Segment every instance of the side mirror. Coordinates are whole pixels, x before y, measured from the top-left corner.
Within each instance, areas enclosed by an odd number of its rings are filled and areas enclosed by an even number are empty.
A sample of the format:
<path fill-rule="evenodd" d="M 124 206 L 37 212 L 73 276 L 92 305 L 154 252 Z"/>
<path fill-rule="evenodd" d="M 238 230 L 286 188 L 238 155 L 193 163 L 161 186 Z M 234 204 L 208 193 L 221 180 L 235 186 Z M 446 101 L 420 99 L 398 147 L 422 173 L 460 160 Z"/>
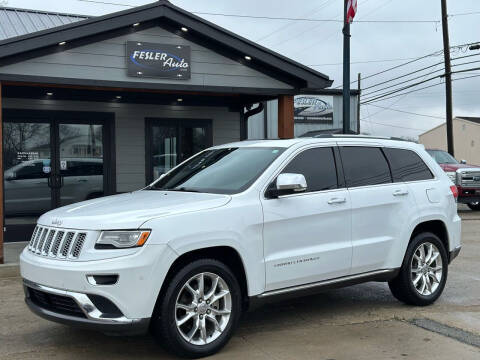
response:
<path fill-rule="evenodd" d="M 467 164 L 467 161 L 463 159 L 459 162 L 462 164 Z"/>
<path fill-rule="evenodd" d="M 5 173 L 4 176 L 4 180 L 7 181 L 11 181 L 16 179 L 16 174 L 11 172 L 9 173 Z"/>
<path fill-rule="evenodd" d="M 267 195 L 271 198 L 278 198 L 279 196 L 292 194 L 294 193 L 303 192 L 307 190 L 307 183 L 305 178 L 303 174 L 284 173 L 277 176 L 275 187 L 269 190 Z"/>

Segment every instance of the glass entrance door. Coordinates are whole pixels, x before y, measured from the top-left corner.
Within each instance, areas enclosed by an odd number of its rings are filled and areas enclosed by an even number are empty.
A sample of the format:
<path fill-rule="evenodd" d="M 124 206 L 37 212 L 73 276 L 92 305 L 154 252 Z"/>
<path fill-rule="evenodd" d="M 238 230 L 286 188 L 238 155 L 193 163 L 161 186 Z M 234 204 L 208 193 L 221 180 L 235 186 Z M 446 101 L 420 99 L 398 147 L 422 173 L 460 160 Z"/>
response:
<path fill-rule="evenodd" d="M 5 241 L 28 241 L 39 216 L 51 209 L 81 201 L 103 196 L 108 186 L 104 175 L 107 168 L 104 160 L 105 138 L 105 122 L 101 120 L 84 120 L 82 113 L 77 113 L 67 118 L 64 113 L 53 113 L 41 119 L 37 118 L 32 120 L 16 116 L 6 116 L 3 131 L 4 173 Z"/>
<path fill-rule="evenodd" d="M 161 119 L 147 119 L 147 184 L 156 179 L 183 161 L 206 148 L 212 146 L 212 132 L 210 120 Z"/>
<path fill-rule="evenodd" d="M 32 231 L 39 216 L 53 207 L 51 188 L 51 154 L 51 126 L 50 122 L 31 121 L 27 119 L 23 122 L 5 122 L 3 129 L 4 177 L 4 211 L 6 232 L 5 241 L 12 241 L 16 238 L 22 238 L 23 231 Z"/>

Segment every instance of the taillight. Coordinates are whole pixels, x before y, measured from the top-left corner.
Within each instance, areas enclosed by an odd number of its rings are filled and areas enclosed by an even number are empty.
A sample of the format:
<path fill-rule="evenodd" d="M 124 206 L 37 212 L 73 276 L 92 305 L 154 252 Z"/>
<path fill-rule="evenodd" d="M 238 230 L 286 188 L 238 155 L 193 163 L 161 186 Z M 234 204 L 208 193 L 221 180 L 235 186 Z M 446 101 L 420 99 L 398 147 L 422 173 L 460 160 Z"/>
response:
<path fill-rule="evenodd" d="M 457 187 L 455 185 L 451 185 L 450 188 L 451 191 L 455 200 L 457 200 L 459 193 Z"/>

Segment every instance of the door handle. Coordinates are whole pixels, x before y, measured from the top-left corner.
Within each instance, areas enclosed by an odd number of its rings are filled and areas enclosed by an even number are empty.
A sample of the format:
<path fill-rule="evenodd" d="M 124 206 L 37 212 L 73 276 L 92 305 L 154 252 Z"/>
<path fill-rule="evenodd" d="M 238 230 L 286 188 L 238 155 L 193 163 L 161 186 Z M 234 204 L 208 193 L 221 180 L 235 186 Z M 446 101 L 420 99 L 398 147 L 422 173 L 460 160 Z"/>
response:
<path fill-rule="evenodd" d="M 86 179 L 80 179 L 76 181 L 80 183 L 85 183 L 89 181 Z"/>
<path fill-rule="evenodd" d="M 408 195 L 408 191 L 406 190 L 397 190 L 393 192 L 393 196 L 403 196 Z"/>
<path fill-rule="evenodd" d="M 346 198 L 333 198 L 328 201 L 328 204 L 339 204 L 344 203 L 346 202 Z"/>

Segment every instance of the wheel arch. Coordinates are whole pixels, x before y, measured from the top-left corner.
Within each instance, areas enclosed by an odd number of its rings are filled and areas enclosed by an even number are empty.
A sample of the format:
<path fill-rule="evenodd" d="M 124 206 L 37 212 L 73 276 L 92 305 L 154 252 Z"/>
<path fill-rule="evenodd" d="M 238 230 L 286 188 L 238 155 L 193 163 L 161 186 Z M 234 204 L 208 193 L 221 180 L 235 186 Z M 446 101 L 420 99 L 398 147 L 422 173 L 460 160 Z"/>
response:
<path fill-rule="evenodd" d="M 187 264 L 199 259 L 214 259 L 223 263 L 228 267 L 229 267 L 236 277 L 242 290 L 243 303 L 245 311 L 248 307 L 248 280 L 245 265 L 239 252 L 234 248 L 230 246 L 213 246 L 209 247 L 196 249 L 185 252 L 178 256 L 171 265 L 165 277 L 157 297 L 154 310 L 154 317 L 159 305 L 160 299 L 162 299 L 167 289 L 169 282 L 180 269 Z"/>
<path fill-rule="evenodd" d="M 450 249 L 449 242 L 449 235 L 447 227 L 444 221 L 437 219 L 423 221 L 417 224 L 412 231 L 410 237 L 409 244 L 417 234 L 425 232 L 429 232 L 435 234 L 442 242 L 445 247 L 446 252 L 449 253 Z"/>

